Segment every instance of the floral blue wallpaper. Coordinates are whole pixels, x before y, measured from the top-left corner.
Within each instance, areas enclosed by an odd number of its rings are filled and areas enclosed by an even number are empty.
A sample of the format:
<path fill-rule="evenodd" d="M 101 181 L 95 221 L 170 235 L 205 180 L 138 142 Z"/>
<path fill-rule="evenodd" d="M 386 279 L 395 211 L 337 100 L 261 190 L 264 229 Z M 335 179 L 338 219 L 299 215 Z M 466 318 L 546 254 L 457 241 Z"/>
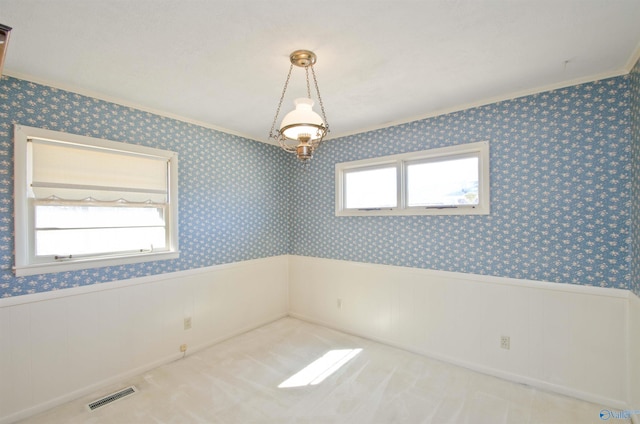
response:
<path fill-rule="evenodd" d="M 201 267 L 250 259 L 287 254 L 290 250 L 288 223 L 290 216 L 289 191 L 292 157 L 276 147 L 153 114 L 13 78 L 2 77 L 0 87 L 0 297 L 14 296 Z M 172 150 L 179 153 L 179 205 L 180 259 L 16 278 L 11 268 L 13 264 L 13 151 L 12 136 L 14 123 Z"/>
<path fill-rule="evenodd" d="M 631 289 L 640 297 L 640 61 L 638 61 L 630 74 L 631 131 L 632 161 L 632 226 L 631 284 Z"/>
<path fill-rule="evenodd" d="M 293 199 L 297 217 L 305 217 L 295 221 L 293 253 L 300 255 L 517 278 L 630 289 L 631 163 L 629 132 L 629 76 L 624 76 L 525 97 L 330 141 L 319 148 L 308 170 L 296 168 L 296 177 L 306 183 L 294 187 Z M 485 140 L 490 142 L 491 192 L 491 214 L 487 216 L 336 217 L 334 213 L 334 169 L 335 163 Z"/>
<path fill-rule="evenodd" d="M 640 294 L 640 262 L 632 253 L 640 251 L 639 213 L 640 209 L 640 114 L 638 103 L 640 88 L 640 65 L 629 75 L 561 89 L 329 141 L 320 146 L 309 166 L 303 166 L 277 147 L 103 101 L 4 76 L 0 86 L 0 298 L 264 257 L 291 254 L 586 285 L 631 289 Z M 180 157 L 180 259 L 20 278 L 13 275 L 12 127 L 16 123 L 174 150 Z M 335 163 L 485 140 L 491 143 L 491 214 L 487 216 L 335 217 L 334 171 Z"/>

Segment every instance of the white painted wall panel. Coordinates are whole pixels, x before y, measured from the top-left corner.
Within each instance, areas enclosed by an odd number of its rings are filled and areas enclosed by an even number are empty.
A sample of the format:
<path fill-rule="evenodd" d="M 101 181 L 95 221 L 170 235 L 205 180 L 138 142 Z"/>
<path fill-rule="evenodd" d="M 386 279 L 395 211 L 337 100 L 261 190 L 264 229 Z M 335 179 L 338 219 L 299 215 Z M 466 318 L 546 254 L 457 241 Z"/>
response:
<path fill-rule="evenodd" d="M 0 308 L 0 326 L 3 330 L 0 334 L 0 354 L 2 358 L 0 365 L 0 406 L 1 417 L 13 411 L 23 410 L 33 405 L 31 362 L 32 342 L 30 338 L 30 319 L 31 311 L 27 308 L 16 308 L 6 309 Z M 22 396 L 16 396 L 18 392 Z"/>
<path fill-rule="evenodd" d="M 179 345 L 187 342 L 190 352 L 287 315 L 288 280 L 288 257 L 281 256 L 145 278 L 77 288 L 0 300 L 0 423 L 11 422 L 64 402 L 153 367 L 180 357 Z M 192 316 L 192 330 L 183 330 L 183 321 L 186 316 Z"/>
<path fill-rule="evenodd" d="M 627 386 L 627 312 L 629 301 L 627 291 L 492 277 L 293 256 L 290 260 L 290 311 L 291 315 L 401 347 L 473 369 L 615 407 L 625 407 L 630 400 Z M 511 350 L 500 349 L 501 335 L 510 336 Z M 342 299 L 342 308 L 338 308 L 336 299 Z"/>
<path fill-rule="evenodd" d="M 30 368 L 32 384 L 32 395 L 34 404 L 41 403 L 71 390 L 69 374 L 71 370 L 71 359 L 68 352 L 70 342 L 67 337 L 68 309 L 67 299 L 59 299 L 54 302 L 39 302 L 37 307 L 31 308 L 30 325 L 29 329 L 31 349 L 31 361 Z"/>
<path fill-rule="evenodd" d="M 290 313 L 295 316 L 491 374 L 624 409 L 627 405 L 640 406 L 640 300 L 626 291 L 545 283 L 294 256 L 262 259 L 173 274 L 0 300 L 0 424 L 24 417 L 181 356 L 177 347 L 186 342 L 191 351 L 208 345 Z M 499 348 L 500 335 L 511 336 L 511 349 L 507 351 Z M 183 318 L 192 316 L 192 330 L 183 331 Z"/>
<path fill-rule="evenodd" d="M 629 336 L 629 346 L 628 350 L 629 366 L 629 389 L 631 393 L 630 410 L 636 411 L 640 411 L 640 298 L 633 294 L 630 297 L 629 324 L 628 328 Z M 634 424 L 640 424 L 640 414 L 634 414 L 632 417 Z"/>
<path fill-rule="evenodd" d="M 60 323 L 67 328 L 67 339 L 69 343 L 69 352 L 68 357 L 75 372 L 67 374 L 72 387 L 86 387 L 98 381 L 102 381 L 117 374 L 123 363 L 123 358 L 120 353 L 125 347 L 123 343 L 119 343 L 121 330 L 120 325 L 125 325 L 118 310 L 118 291 L 106 291 L 83 295 L 81 303 L 76 298 L 68 299 L 63 299 L 67 304 L 69 318 L 66 323 Z M 113 317 L 106 320 L 105 317 Z"/>

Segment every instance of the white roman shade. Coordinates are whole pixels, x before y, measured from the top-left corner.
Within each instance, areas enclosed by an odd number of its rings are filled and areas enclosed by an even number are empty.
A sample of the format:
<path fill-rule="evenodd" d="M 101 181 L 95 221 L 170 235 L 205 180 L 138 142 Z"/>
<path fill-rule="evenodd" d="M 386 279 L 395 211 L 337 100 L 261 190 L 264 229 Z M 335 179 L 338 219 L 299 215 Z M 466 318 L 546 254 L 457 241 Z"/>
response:
<path fill-rule="evenodd" d="M 28 185 L 29 197 L 34 197 L 39 201 L 97 201 L 123 205 L 130 204 L 166 204 L 168 196 L 168 158 L 103 148 L 36 138 L 29 138 L 28 148 L 32 159 L 31 168 L 31 180 Z"/>

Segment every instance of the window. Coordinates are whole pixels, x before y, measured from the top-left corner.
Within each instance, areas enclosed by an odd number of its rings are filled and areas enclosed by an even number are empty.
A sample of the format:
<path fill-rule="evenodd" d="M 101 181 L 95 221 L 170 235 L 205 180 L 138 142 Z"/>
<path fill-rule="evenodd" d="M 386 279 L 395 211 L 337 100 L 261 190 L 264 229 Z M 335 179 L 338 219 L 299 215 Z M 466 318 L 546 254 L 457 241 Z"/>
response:
<path fill-rule="evenodd" d="M 174 152 L 17 125 L 14 130 L 15 150 L 15 208 L 16 272 L 18 276 L 174 258 L 178 258 L 177 203 L 177 156 Z"/>
<path fill-rule="evenodd" d="M 404 154 L 336 164 L 336 216 L 395 215 L 489 214 L 489 142 L 474 143 Z"/>
<path fill-rule="evenodd" d="M 391 208 L 397 206 L 397 172 L 395 166 L 390 166 L 384 165 L 380 167 L 346 170 L 344 173 L 345 187 L 345 205 L 347 209 Z"/>
<path fill-rule="evenodd" d="M 479 177 L 478 168 L 479 158 L 474 155 L 469 157 L 462 155 L 444 159 L 437 158 L 406 163 L 407 182 L 406 186 L 407 202 L 407 207 L 439 207 L 463 205 L 478 205 Z"/>

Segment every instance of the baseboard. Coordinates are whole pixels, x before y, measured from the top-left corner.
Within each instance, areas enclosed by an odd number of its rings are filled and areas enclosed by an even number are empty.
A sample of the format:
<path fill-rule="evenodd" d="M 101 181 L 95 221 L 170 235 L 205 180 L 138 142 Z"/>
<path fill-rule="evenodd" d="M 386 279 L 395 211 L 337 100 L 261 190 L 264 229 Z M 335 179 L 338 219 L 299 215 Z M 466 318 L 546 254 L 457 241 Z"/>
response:
<path fill-rule="evenodd" d="M 99 390 L 102 388 L 113 385 L 142 373 L 180 358 L 183 355 L 179 353 L 170 355 L 141 367 L 136 368 L 90 385 L 61 396 L 4 417 L 0 417 L 0 424 L 8 424 L 40 413 L 62 404 L 79 398 Z"/>
<path fill-rule="evenodd" d="M 190 356 L 197 352 L 205 349 L 230 339 L 248 332 L 258 328 L 272 323 L 280 319 L 288 317 L 290 315 L 287 313 L 281 313 L 283 314 L 278 314 L 259 323 L 250 325 L 223 336 L 214 339 L 205 343 L 200 344 L 188 349 L 186 356 Z"/>
<path fill-rule="evenodd" d="M 420 350 L 384 339 L 363 334 L 359 334 L 347 329 L 294 312 L 290 312 L 289 316 L 298 319 L 369 340 L 397 348 L 429 358 L 465 368 L 480 373 L 496 377 L 519 384 L 524 384 L 542 390 L 555 393 L 622 410 L 625 410 L 627 405 L 619 400 L 611 399 L 576 390 L 569 387 L 557 385 L 528 377 L 502 371 L 498 369 L 486 367 L 481 365 L 459 360 L 455 358 L 447 357 L 432 352 Z M 636 422 L 633 424 L 640 424 L 640 422 Z"/>
<path fill-rule="evenodd" d="M 125 381 L 150 370 L 183 358 L 183 353 L 175 353 L 145 365 L 111 377 L 61 396 L 4 417 L 0 417 L 0 424 L 9 424 L 38 414 L 70 401 L 77 399 L 113 385 L 120 383 L 124 384 Z M 189 349 L 187 356 L 204 349 L 234 337 L 263 326 L 288 316 L 288 314 L 284 313 L 271 317 L 260 322 L 249 325 L 225 335 L 200 344 Z"/>

